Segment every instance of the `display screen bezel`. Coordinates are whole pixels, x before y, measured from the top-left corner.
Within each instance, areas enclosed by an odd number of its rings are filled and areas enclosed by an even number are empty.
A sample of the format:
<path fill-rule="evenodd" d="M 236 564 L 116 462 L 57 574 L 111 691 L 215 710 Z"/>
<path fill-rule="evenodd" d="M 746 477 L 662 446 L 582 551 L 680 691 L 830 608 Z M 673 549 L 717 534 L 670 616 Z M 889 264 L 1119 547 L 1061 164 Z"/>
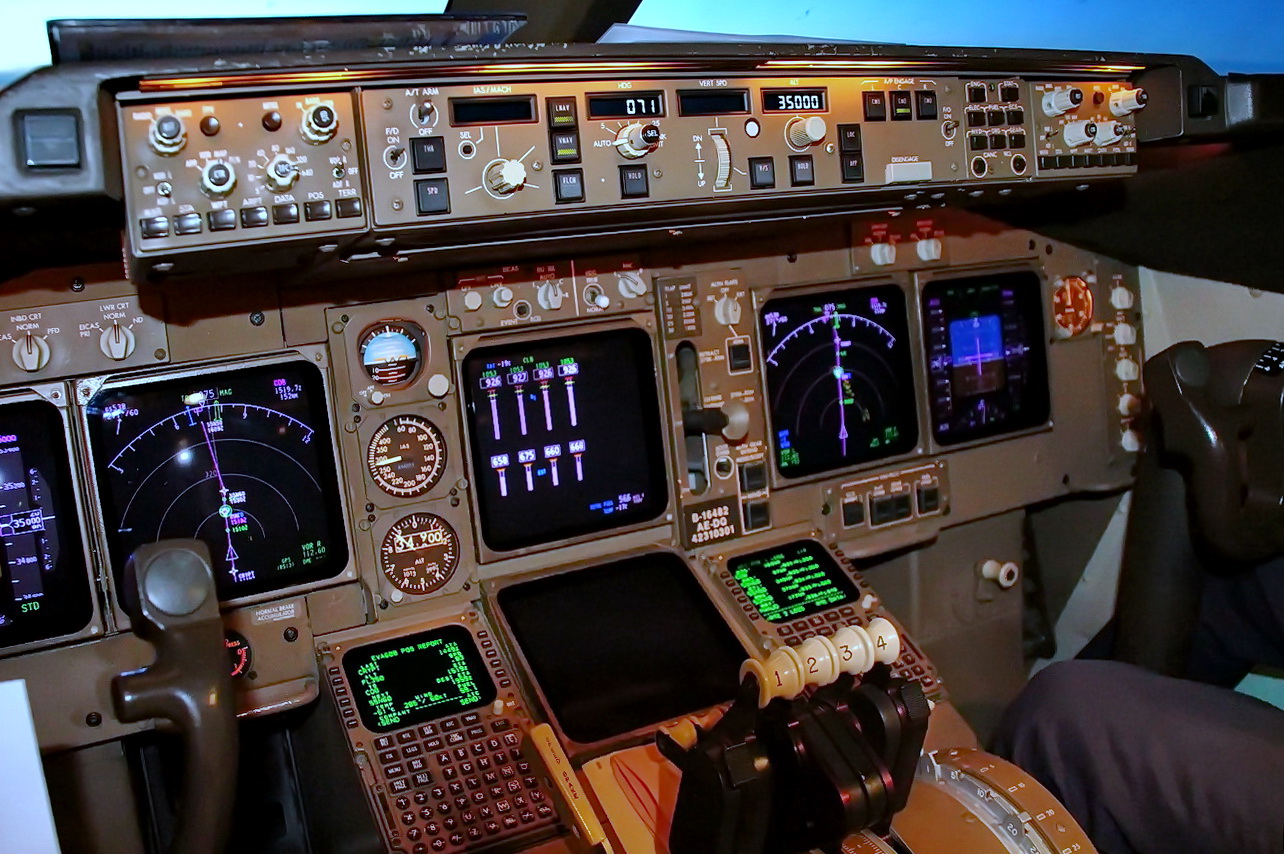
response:
<path fill-rule="evenodd" d="M 578 525 L 567 524 L 555 530 L 538 530 L 519 536 L 505 536 L 494 529 L 493 519 L 499 508 L 487 508 L 486 487 L 477 486 L 474 494 L 473 511 L 479 536 L 478 546 L 481 559 L 509 557 L 522 552 L 580 540 L 591 535 L 621 533 L 651 524 L 664 515 L 670 504 L 668 447 L 665 441 L 655 346 L 651 334 L 635 324 L 626 322 L 605 325 L 582 332 L 551 336 L 546 334 L 497 339 L 485 335 L 457 352 L 456 367 L 459 385 L 464 391 L 461 401 L 469 468 L 475 482 L 487 473 L 478 471 L 482 461 L 489 459 L 478 430 L 474 411 L 478 402 L 469 379 L 468 366 L 478 353 L 488 354 L 518 353 L 542 346 L 552 346 L 559 340 L 580 341 L 598 336 L 630 337 L 637 361 L 634 366 L 641 407 L 655 415 L 640 427 L 648 463 L 648 493 L 641 509 L 619 520 L 606 516 Z"/>
<path fill-rule="evenodd" d="M 83 600 L 70 610 L 50 629 L 15 631 L 10 635 L 0 628 L 0 652 L 7 654 L 48 645 L 98 631 L 97 624 L 100 618 L 98 598 L 95 594 L 88 536 L 89 522 L 82 501 L 80 474 L 73 451 L 71 420 L 65 408 L 56 402 L 64 388 L 60 385 L 52 391 L 47 386 L 0 397 L 0 413 L 8 406 L 46 406 L 52 422 L 48 431 L 51 441 L 49 450 L 61 496 L 60 513 L 65 510 L 68 524 L 59 530 L 60 564 L 66 564 L 59 576 L 74 583 L 76 595 Z M 9 583 L 8 572 L 3 572 L 0 583 Z"/>
<path fill-rule="evenodd" d="M 733 699 L 738 681 L 738 668 L 748 654 L 745 643 L 683 556 L 664 548 L 653 548 L 626 555 L 573 565 L 553 573 L 509 579 L 492 590 L 490 605 L 553 725 L 576 754 L 591 746 L 613 743 L 659 724 Z M 582 599 L 605 624 L 601 634 L 613 643 L 669 642 L 679 667 L 690 666 L 689 680 L 705 680 L 698 686 L 685 685 L 692 695 L 684 702 L 669 696 L 669 707 L 644 715 L 641 702 L 628 701 L 615 710 L 626 718 L 609 726 L 597 712 L 570 714 L 561 706 L 565 700 L 534 645 L 508 600 L 543 586 L 551 599 L 558 600 L 560 592 L 577 584 L 598 591 Z M 605 661 L 619 662 L 622 669 L 611 677 L 644 693 L 653 683 L 626 665 L 633 655 L 620 656 L 611 644 L 595 644 L 583 637 L 582 624 L 564 615 L 576 613 L 574 602 L 562 600 L 554 607 L 545 607 L 537 590 L 530 611 L 539 617 L 550 616 L 547 625 L 582 639 L 565 647 L 555 639 L 543 641 L 548 663 L 564 669 L 561 678 L 569 685 L 583 685 L 576 654 L 565 655 L 558 650 L 583 648 L 586 644 Z M 683 596 L 657 595 L 660 622 L 649 621 L 636 607 L 636 594 L 628 594 L 631 571 L 646 573 L 648 561 L 662 561 L 652 571 L 665 574 Z M 710 631 L 709 642 L 717 645 L 725 668 L 714 667 L 708 659 L 689 655 L 690 646 L 684 642 L 673 644 L 672 637 L 691 629 L 693 611 L 697 621 Z M 643 625 L 622 631 L 604 607 L 599 585 L 620 585 L 620 599 Z M 634 691 L 614 690 L 591 680 L 578 692 L 581 699 L 589 696 L 638 698 Z M 688 607 L 681 609 L 664 608 L 676 599 Z M 586 732 L 579 724 L 588 719 L 596 730 Z M 654 580 L 641 589 L 657 590 L 661 585 Z M 675 630 L 663 628 L 662 620 L 675 622 Z M 657 660 L 664 679 L 670 672 Z"/>
<path fill-rule="evenodd" d="M 666 117 L 667 111 L 666 93 L 662 90 L 648 90 L 642 91 L 621 90 L 612 92 L 585 93 L 586 115 L 589 120 L 640 120 Z M 618 101 L 622 104 L 630 100 L 654 97 L 658 102 L 658 111 L 648 111 L 629 113 L 626 107 L 606 107 Z"/>
<path fill-rule="evenodd" d="M 385 733 L 403 729 L 465 712 L 491 704 L 499 695 L 498 687 L 477 642 L 476 634 L 466 626 L 458 623 L 447 623 L 410 634 L 397 636 L 349 647 L 343 654 L 342 661 L 343 671 L 361 722 L 369 732 Z M 461 650 L 479 690 L 478 699 L 466 704 L 456 702 L 454 706 L 443 711 L 422 710 L 395 723 L 381 724 L 374 709 L 363 692 L 358 670 L 374 657 L 407 645 L 428 643 L 442 636 L 447 643 L 457 638 L 461 641 L 468 640 Z"/>
<path fill-rule="evenodd" d="M 348 527 L 348 502 L 338 448 L 339 439 L 333 415 L 333 394 L 327 374 L 328 359 L 325 349 L 319 346 L 301 346 L 292 351 L 260 358 L 211 362 L 180 370 L 162 370 L 111 376 L 102 382 L 84 381 L 81 385 L 82 400 L 92 400 L 98 393 L 124 388 L 142 388 L 153 384 L 204 377 L 245 369 L 270 368 L 294 363 L 306 366 L 316 374 L 320 394 L 315 404 L 324 414 L 330 441 L 324 446 L 329 453 L 319 453 L 319 458 L 333 474 L 334 484 L 331 493 L 337 503 L 332 512 L 343 537 L 335 537 L 335 547 L 342 545 L 342 560 L 334 559 L 334 569 L 314 578 L 301 577 L 294 583 L 260 590 L 248 589 L 236 591 L 237 596 L 219 600 L 223 605 L 253 603 L 280 596 L 282 591 L 305 592 L 355 578 L 353 542 Z M 102 474 L 95 455 L 92 424 L 86 405 L 79 408 L 80 428 L 85 439 L 90 491 L 99 504 L 96 544 L 106 565 L 106 575 L 113 589 L 113 601 L 120 619 L 128 619 L 119 601 L 122 595 L 123 561 L 118 568 L 114 556 L 115 541 L 108 531 L 109 524 L 102 507 Z"/>
<path fill-rule="evenodd" d="M 771 114 L 796 113 L 800 114 L 813 113 L 825 113 L 829 111 L 827 87 L 801 87 L 799 88 L 765 88 L 761 90 L 763 112 Z M 793 95 L 819 95 L 820 106 L 813 108 L 806 108 L 782 106 L 778 100 L 775 106 L 769 105 L 769 99 L 773 98 L 777 99 Z"/>
<path fill-rule="evenodd" d="M 913 298 L 899 283 L 882 280 L 865 282 L 842 282 L 817 288 L 780 288 L 759 295 L 755 301 L 756 323 L 766 416 L 769 427 L 768 437 L 774 473 L 786 481 L 795 482 L 859 468 L 914 454 L 919 449 L 923 427 L 919 396 L 918 340 Z M 904 340 L 900 350 L 906 363 L 901 367 L 905 387 L 904 436 L 898 436 L 894 445 L 885 452 L 857 457 L 834 464 L 803 464 L 795 466 L 782 466 L 777 423 L 767 365 L 770 349 L 762 328 L 767 307 L 777 301 L 820 301 L 831 296 L 884 292 L 896 294 L 904 313 Z"/>
<path fill-rule="evenodd" d="M 822 545 L 814 540 L 804 539 L 757 551 L 732 556 L 727 559 L 726 570 L 733 580 L 741 587 L 750 607 L 769 624 L 780 625 L 842 607 L 858 600 L 860 593 L 855 583 L 831 553 Z M 822 604 L 807 601 L 802 609 L 784 616 L 770 616 L 761 609 L 747 586 L 738 574 L 741 568 L 753 563 L 760 571 L 767 559 L 784 554 L 787 550 L 796 550 L 800 553 L 804 552 L 817 563 L 830 587 L 843 594 L 843 598 Z"/>
<path fill-rule="evenodd" d="M 466 127 L 517 124 L 530 124 L 538 122 L 538 109 L 535 95 L 497 95 L 493 96 L 449 97 L 450 123 L 452 127 Z M 500 107 L 521 105 L 527 108 L 524 112 L 517 116 L 506 114 Z M 470 115 L 461 116 L 462 112 Z"/>
<path fill-rule="evenodd" d="M 977 442 L 984 442 L 1046 429 L 1052 418 L 1052 397 L 1048 343 L 1048 312 L 1044 292 L 1044 279 L 1033 268 L 1009 268 L 989 271 L 974 271 L 962 276 L 939 276 L 926 279 L 921 286 L 918 302 L 919 320 L 928 392 L 925 398 L 926 408 L 925 414 L 933 441 L 940 447 L 955 447 Z M 986 280 L 993 281 L 1011 280 L 1023 293 L 1023 304 L 1019 307 L 1024 319 L 1031 323 L 1030 348 L 1033 364 L 1042 379 L 1038 381 L 1032 408 L 1028 414 L 1010 422 L 994 423 L 982 427 L 942 434 L 937 402 L 931 391 L 935 383 L 931 358 L 928 299 L 935 289 Z"/>

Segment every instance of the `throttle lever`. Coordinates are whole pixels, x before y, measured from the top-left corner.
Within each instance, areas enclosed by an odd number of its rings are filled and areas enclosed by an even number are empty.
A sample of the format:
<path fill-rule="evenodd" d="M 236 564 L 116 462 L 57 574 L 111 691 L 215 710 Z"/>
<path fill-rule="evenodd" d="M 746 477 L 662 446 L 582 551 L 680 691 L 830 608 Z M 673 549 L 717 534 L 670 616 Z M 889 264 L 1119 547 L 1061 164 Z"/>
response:
<path fill-rule="evenodd" d="M 153 718 L 180 734 L 183 746 L 183 781 L 176 829 L 169 848 L 170 854 L 214 854 L 223 850 L 230 824 L 236 789 L 238 735 L 232 686 L 208 547 L 197 540 L 167 540 L 138 547 L 126 565 L 121 600 L 131 619 L 133 632 L 156 649 L 155 661 L 142 669 L 115 676 L 112 683 L 113 702 L 118 719 L 127 724 Z"/>

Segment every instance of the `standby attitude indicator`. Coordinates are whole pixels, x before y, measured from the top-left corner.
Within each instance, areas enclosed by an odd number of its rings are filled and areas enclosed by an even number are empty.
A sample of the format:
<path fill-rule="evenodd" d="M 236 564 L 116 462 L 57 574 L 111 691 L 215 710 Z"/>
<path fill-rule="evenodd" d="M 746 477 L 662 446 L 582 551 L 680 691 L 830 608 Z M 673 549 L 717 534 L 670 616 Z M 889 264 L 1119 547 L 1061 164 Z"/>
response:
<path fill-rule="evenodd" d="M 777 468 L 784 477 L 800 477 L 906 452 L 917 443 L 917 428 L 905 301 L 899 286 L 889 285 L 771 299 L 763 306 L 760 321 Z"/>

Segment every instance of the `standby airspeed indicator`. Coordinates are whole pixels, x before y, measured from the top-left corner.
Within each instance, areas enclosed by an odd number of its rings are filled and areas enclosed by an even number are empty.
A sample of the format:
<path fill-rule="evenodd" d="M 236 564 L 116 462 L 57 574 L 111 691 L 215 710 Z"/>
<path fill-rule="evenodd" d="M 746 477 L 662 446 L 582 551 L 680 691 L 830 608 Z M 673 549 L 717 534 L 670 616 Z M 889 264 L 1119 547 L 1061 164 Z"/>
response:
<path fill-rule="evenodd" d="M 443 436 L 437 427 L 426 419 L 416 415 L 407 414 L 393 417 L 380 426 L 370 440 L 366 455 L 367 468 L 372 478 L 379 487 L 392 496 L 406 498 L 424 495 L 440 480 L 446 464 L 446 451 Z"/>

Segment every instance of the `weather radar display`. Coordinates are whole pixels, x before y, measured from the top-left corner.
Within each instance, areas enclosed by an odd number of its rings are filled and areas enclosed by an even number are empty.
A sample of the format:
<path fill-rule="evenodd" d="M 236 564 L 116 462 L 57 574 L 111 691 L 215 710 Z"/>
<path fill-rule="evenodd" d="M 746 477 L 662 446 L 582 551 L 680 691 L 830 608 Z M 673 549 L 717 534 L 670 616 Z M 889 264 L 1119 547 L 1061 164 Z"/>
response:
<path fill-rule="evenodd" d="M 918 434 L 905 299 L 899 286 L 887 285 L 770 299 L 761 307 L 760 322 L 776 466 L 783 477 L 803 477 L 907 452 L 916 445 Z"/>

